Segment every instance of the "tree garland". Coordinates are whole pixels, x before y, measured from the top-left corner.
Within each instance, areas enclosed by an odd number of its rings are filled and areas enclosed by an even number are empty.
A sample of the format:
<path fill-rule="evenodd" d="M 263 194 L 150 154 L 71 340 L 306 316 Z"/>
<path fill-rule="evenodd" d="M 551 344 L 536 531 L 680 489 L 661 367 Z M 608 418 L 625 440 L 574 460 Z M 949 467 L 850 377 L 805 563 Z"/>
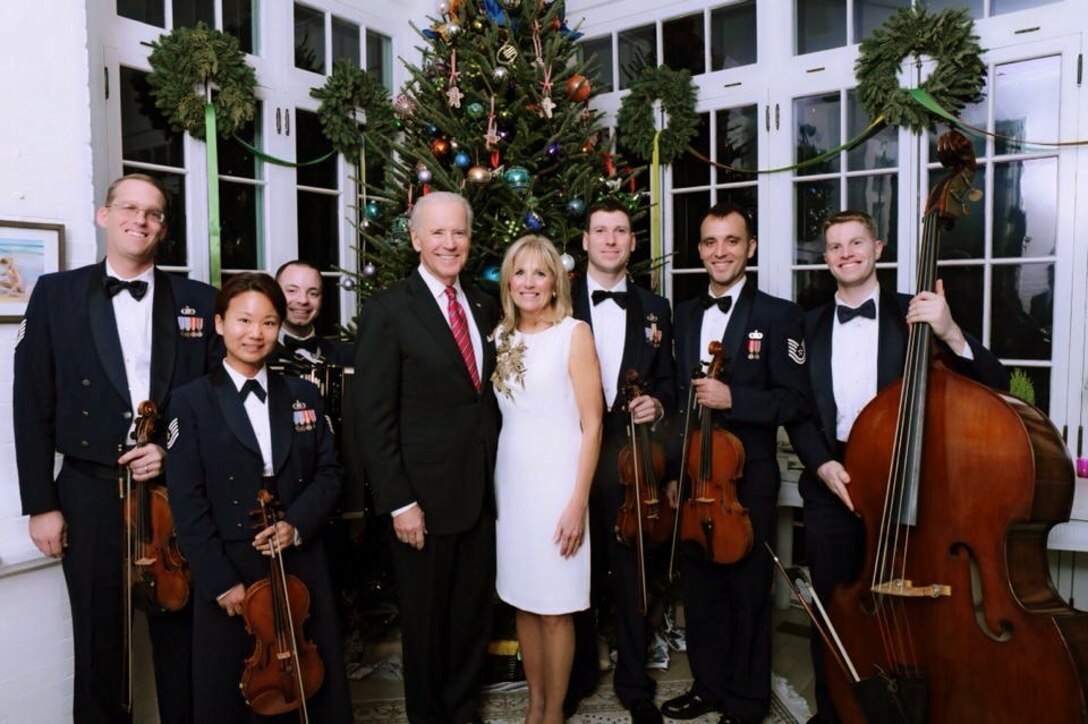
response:
<path fill-rule="evenodd" d="M 646 162 L 651 159 L 656 131 L 653 107 L 654 100 L 660 100 L 668 118 L 668 125 L 661 131 L 658 143 L 660 163 L 669 164 L 687 150 L 691 140 L 697 135 L 698 116 L 695 110 L 697 93 L 689 70 L 674 70 L 662 65 L 655 68 L 648 68 L 630 83 L 630 92 L 622 101 L 616 120 L 622 145 Z"/>
<path fill-rule="evenodd" d="M 197 85 L 204 89 L 209 83 L 218 90 L 213 99 L 216 115 L 218 135 L 228 139 L 254 119 L 256 102 L 255 94 L 256 80 L 254 70 L 247 62 L 236 37 L 207 27 L 202 21 L 194 27 L 179 27 L 151 43 L 152 51 L 149 57 L 152 72 L 148 79 L 157 108 L 163 111 L 174 130 L 189 133 L 198 138 L 205 138 L 204 108 L 206 101 L 205 94 L 196 92 Z"/>
<path fill-rule="evenodd" d="M 907 126 L 916 132 L 931 127 L 936 117 L 915 102 L 907 91 L 899 86 L 897 75 L 903 60 L 911 55 L 926 55 L 936 60 L 937 65 L 920 87 L 931 95 L 945 108 L 956 114 L 967 104 L 980 100 L 985 82 L 986 67 L 980 57 L 982 50 L 973 31 L 973 21 L 967 9 L 948 9 L 935 13 L 927 12 L 924 6 L 897 9 L 888 20 L 860 45 L 860 55 L 855 65 L 859 100 L 872 119 L 882 116 L 888 124 Z"/>
<path fill-rule="evenodd" d="M 333 144 L 335 149 L 350 159 L 357 159 L 365 139 L 368 148 L 375 148 L 378 152 L 377 156 L 367 158 L 367 165 L 371 166 L 390 155 L 393 138 L 396 132 L 396 124 L 388 89 L 368 73 L 349 61 L 342 60 L 335 63 L 332 72 L 323 86 L 311 90 L 311 96 L 321 101 L 318 113 L 324 136 Z M 358 121 L 356 114 L 359 108 L 366 112 L 365 134 Z"/>

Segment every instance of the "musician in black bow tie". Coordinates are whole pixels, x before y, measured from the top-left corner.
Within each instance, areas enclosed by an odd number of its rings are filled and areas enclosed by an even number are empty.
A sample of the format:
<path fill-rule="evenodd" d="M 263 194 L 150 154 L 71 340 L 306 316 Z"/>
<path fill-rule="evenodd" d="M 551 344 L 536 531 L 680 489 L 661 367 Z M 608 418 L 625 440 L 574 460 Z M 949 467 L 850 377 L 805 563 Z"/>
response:
<path fill-rule="evenodd" d="M 804 502 L 805 538 L 811 576 L 817 595 L 826 601 L 836 584 L 854 579 L 861 560 L 863 535 L 860 523 L 853 514 L 849 490 L 850 476 L 841 463 L 843 449 L 857 415 L 881 390 L 902 376 L 909 324 L 928 323 L 953 360 L 957 371 L 998 389 L 1008 388 L 1007 373 L 992 353 L 960 328 L 953 319 L 939 280 L 935 292 L 923 291 L 913 297 L 880 288 L 876 267 L 885 245 L 879 237 L 874 220 L 864 212 L 847 210 L 831 215 L 824 224 L 825 260 L 838 288 L 834 300 L 805 314 L 805 337 L 813 395 L 813 415 L 787 427 L 793 446 L 805 467 L 799 486 Z M 812 644 L 818 713 L 812 719 L 813 723 L 839 721 L 826 689 L 819 638 L 813 635 Z"/>
<path fill-rule="evenodd" d="M 322 309 L 323 293 L 323 280 L 318 269 L 309 263 L 301 260 L 291 260 L 280 266 L 275 277 L 287 299 L 287 313 L 280 331 L 278 347 L 273 359 L 300 359 L 310 363 L 322 362 L 349 367 L 352 363 L 353 352 L 350 344 L 334 339 L 320 337 L 316 334 L 315 323 Z"/>

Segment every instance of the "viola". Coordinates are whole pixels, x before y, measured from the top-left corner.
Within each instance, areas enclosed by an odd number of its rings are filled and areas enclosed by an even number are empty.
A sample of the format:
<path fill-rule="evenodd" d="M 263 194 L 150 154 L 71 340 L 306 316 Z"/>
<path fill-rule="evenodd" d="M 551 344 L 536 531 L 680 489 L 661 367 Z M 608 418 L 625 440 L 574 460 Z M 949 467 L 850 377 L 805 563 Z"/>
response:
<path fill-rule="evenodd" d="M 300 722 L 309 722 L 306 702 L 323 684 L 324 666 L 315 644 L 304 637 L 303 624 L 309 614 L 310 594 L 305 584 L 294 575 L 286 574 L 282 552 L 273 536 L 269 576 L 255 582 L 246 589 L 243 605 L 243 616 L 247 631 L 256 637 L 254 651 L 246 660 L 240 686 L 245 701 L 254 712 L 263 716 L 273 716 L 298 710 Z M 273 526 L 283 516 L 276 510 L 274 496 L 265 489 L 258 493 L 259 509 L 254 512 L 260 530 Z"/>
<path fill-rule="evenodd" d="M 636 551 L 638 560 L 639 587 L 641 591 L 640 611 L 645 614 L 648 604 L 644 549 L 660 546 L 669 540 L 674 526 L 674 511 L 661 497 L 661 484 L 665 477 L 666 458 L 663 446 L 651 438 L 651 423 L 635 424 L 633 415 L 629 415 L 628 422 L 629 442 L 618 452 L 618 466 L 620 483 L 625 489 L 624 500 L 617 513 L 615 533 L 620 542 Z M 637 398 L 646 394 L 646 389 L 637 372 L 633 369 L 626 372 L 622 391 L 628 405 Z"/>
<path fill-rule="evenodd" d="M 742 477 L 745 458 L 743 445 L 735 435 L 713 423 L 713 410 L 694 403 L 694 385 L 689 392 L 688 411 L 682 454 L 680 492 L 681 502 L 673 537 L 673 556 L 678 538 L 696 555 L 719 564 L 734 563 L 748 554 L 753 546 L 753 532 L 747 509 L 738 500 L 735 482 Z M 716 380 L 720 377 L 724 368 L 724 351 L 720 341 L 712 341 L 708 349 L 711 359 L 706 376 Z M 693 435 L 689 419 L 694 415 L 700 419 L 699 431 Z M 691 495 L 685 499 L 682 494 L 684 478 L 690 481 Z M 703 375 L 698 368 L 693 374 L 693 380 Z"/>

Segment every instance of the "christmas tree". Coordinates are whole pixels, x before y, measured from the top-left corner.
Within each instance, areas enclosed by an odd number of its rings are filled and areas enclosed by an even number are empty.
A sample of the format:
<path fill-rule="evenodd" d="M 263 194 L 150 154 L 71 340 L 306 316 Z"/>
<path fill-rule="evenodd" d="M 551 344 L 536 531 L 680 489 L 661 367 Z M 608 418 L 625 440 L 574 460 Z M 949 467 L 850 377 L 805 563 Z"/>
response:
<path fill-rule="evenodd" d="M 361 300 L 407 276 L 418 262 L 409 237 L 408 217 L 413 201 L 429 191 L 458 191 L 470 201 L 474 211 L 472 252 L 462 278 L 495 288 L 504 251 L 511 242 L 528 232 L 546 235 L 557 244 L 569 272 L 581 250 L 580 240 L 586 208 L 608 195 L 619 197 L 634 212 L 637 199 L 629 170 L 620 167 L 600 114 L 590 109 L 592 68 L 578 60 L 575 42 L 579 34 L 566 25 L 563 0 L 549 3 L 538 0 L 445 0 L 428 28 L 417 30 L 423 40 L 421 66 L 406 65 L 411 77 L 393 102 L 400 133 L 390 147 L 380 179 L 368 178 L 361 184 L 359 270 L 348 278 L 356 285 Z"/>

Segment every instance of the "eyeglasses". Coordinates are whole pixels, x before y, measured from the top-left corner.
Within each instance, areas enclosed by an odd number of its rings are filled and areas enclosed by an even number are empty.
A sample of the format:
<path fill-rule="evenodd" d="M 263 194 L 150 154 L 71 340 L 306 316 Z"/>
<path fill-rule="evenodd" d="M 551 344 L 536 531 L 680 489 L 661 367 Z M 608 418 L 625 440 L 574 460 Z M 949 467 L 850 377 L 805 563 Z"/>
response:
<path fill-rule="evenodd" d="M 159 209 L 145 209 L 131 203 L 119 203 L 108 205 L 108 208 L 114 208 L 123 218 L 136 218 L 142 212 L 147 220 L 153 222 L 160 224 L 164 223 L 166 218 L 165 212 Z"/>

